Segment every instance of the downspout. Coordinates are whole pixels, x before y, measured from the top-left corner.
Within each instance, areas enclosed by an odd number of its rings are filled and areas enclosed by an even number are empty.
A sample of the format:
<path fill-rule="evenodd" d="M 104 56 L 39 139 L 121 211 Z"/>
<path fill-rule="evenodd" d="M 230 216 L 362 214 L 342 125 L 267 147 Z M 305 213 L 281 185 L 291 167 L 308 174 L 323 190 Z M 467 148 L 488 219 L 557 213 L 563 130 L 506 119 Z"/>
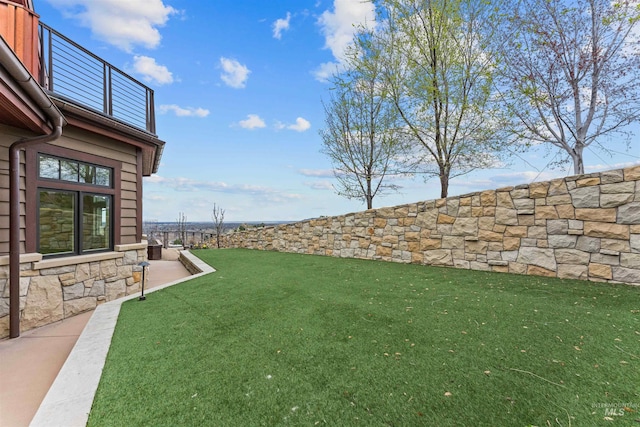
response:
<path fill-rule="evenodd" d="M 55 140 L 61 136 L 63 119 L 61 117 L 54 130 L 51 134 L 30 138 L 22 139 L 13 143 L 10 147 L 10 192 L 9 196 L 10 204 L 10 233 L 9 237 L 10 243 L 9 263 L 10 275 L 9 279 L 10 305 L 9 321 L 10 325 L 10 338 L 16 338 L 20 336 L 20 151 L 28 146 L 40 143 L 46 143 Z"/>
<path fill-rule="evenodd" d="M 62 133 L 62 128 L 66 123 L 64 117 L 52 101 L 2 38 L 0 38 L 0 62 L 10 75 L 42 110 L 50 120 L 53 130 L 50 134 L 29 138 L 24 138 L 13 143 L 9 148 L 10 190 L 9 198 L 10 208 L 10 231 L 9 235 L 10 245 L 9 276 L 10 284 L 9 289 L 10 293 L 9 303 L 10 338 L 17 338 L 20 334 L 20 228 L 20 151 L 28 146 L 36 144 L 50 142 L 60 137 Z"/>

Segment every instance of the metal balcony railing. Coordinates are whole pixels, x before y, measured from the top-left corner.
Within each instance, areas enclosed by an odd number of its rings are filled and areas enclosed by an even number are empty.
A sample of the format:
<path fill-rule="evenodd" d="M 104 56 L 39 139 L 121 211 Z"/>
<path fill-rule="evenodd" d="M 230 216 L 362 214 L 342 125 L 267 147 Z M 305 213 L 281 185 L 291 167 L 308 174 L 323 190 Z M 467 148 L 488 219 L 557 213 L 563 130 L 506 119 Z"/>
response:
<path fill-rule="evenodd" d="M 84 107 L 106 115 L 155 135 L 154 94 L 153 90 L 56 31 L 45 24 L 39 23 L 40 50 L 40 85 L 55 96 L 59 96 Z"/>

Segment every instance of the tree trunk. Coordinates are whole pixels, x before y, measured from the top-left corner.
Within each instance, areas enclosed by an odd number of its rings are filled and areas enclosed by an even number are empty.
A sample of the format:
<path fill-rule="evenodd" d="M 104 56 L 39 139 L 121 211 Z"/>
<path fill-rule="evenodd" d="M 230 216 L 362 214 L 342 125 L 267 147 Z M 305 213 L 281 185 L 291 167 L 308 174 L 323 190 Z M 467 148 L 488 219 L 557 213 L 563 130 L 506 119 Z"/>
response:
<path fill-rule="evenodd" d="M 439 176 L 440 181 L 441 185 L 441 198 L 446 198 L 448 195 L 449 178 L 449 174 L 441 169 Z"/>
<path fill-rule="evenodd" d="M 573 150 L 569 153 L 573 161 L 574 167 L 574 175 L 584 174 L 583 152 L 584 146 L 581 144 L 577 143 Z"/>

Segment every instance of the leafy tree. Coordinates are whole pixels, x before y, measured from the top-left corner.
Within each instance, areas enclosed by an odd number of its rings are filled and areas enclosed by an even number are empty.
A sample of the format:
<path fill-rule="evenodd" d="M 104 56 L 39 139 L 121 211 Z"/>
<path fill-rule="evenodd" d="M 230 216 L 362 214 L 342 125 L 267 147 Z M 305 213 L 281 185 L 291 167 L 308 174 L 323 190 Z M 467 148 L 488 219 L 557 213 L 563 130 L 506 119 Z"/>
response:
<path fill-rule="evenodd" d="M 397 129 L 398 117 L 383 79 L 383 74 L 378 62 L 362 58 L 373 55 L 361 45 L 349 51 L 349 65 L 347 70 L 333 77 L 334 91 L 328 104 L 324 104 L 325 112 L 325 128 L 320 131 L 323 142 L 323 151 L 331 160 L 334 166 L 334 172 L 339 185 L 337 189 L 338 194 L 351 199 L 364 200 L 369 210 L 373 207 L 373 199 L 378 195 L 398 190 L 399 186 L 388 182 L 389 175 L 397 172 L 404 150 Z"/>
<path fill-rule="evenodd" d="M 224 229 L 224 218 L 225 210 L 221 208 L 214 203 L 212 214 L 212 219 L 214 223 L 214 227 L 216 235 L 216 243 L 218 248 L 222 247 L 221 246 L 221 237 L 223 233 Z"/>
<path fill-rule="evenodd" d="M 625 126 L 640 121 L 640 43 L 638 36 L 640 21 L 640 3 L 636 0 L 523 0 L 516 6 L 507 2 L 508 10 L 504 11 L 505 19 L 500 23 L 503 35 L 497 38 L 496 50 L 501 53 L 500 81 L 499 88 L 512 119 L 508 128 L 515 135 L 527 142 L 549 144 L 564 155 L 560 162 L 572 159 L 575 175 L 584 173 L 583 151 L 593 144 L 606 152 L 606 138 L 614 134 L 630 135 Z"/>
<path fill-rule="evenodd" d="M 380 0 L 378 9 L 381 25 L 374 31 L 360 33 L 360 42 L 377 46 L 380 54 L 369 59 L 379 62 L 384 69 L 386 85 L 389 89 L 395 106 L 403 122 L 404 133 L 414 144 L 413 159 L 423 166 L 421 170 L 429 176 L 438 176 L 441 184 L 441 197 L 447 197 L 450 178 L 494 165 L 503 147 L 499 142 L 498 132 L 501 127 L 498 111 L 492 102 L 493 60 L 485 49 L 483 24 L 489 15 L 489 3 L 482 0 Z"/>

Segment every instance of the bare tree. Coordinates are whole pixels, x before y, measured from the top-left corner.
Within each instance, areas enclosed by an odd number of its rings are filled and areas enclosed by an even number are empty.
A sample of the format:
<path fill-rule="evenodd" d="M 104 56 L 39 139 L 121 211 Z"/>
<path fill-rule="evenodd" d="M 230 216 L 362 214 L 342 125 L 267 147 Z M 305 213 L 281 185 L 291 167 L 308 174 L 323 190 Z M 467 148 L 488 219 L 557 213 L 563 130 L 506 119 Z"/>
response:
<path fill-rule="evenodd" d="M 563 156 L 560 163 L 571 159 L 575 175 L 584 173 L 583 151 L 592 144 L 606 152 L 606 138 L 613 134 L 632 135 L 624 127 L 640 120 L 640 41 L 636 33 L 640 26 L 640 6 L 637 0 L 524 0 L 516 7 L 509 3 L 500 27 L 503 33 L 497 48 L 501 53 L 501 80 L 498 86 L 512 119 L 509 128 L 514 135 L 533 144 L 544 143 L 556 148 Z"/>
<path fill-rule="evenodd" d="M 331 160 L 334 166 L 334 173 L 338 183 L 337 194 L 352 199 L 364 200 L 369 210 L 373 207 L 373 199 L 378 195 L 398 190 L 398 186 L 388 181 L 389 174 L 397 173 L 404 149 L 397 131 L 397 113 L 385 86 L 379 64 L 375 61 L 364 61 L 361 57 L 370 54 L 363 49 L 353 49 L 351 53 L 351 63 L 349 69 L 338 75 L 333 75 L 334 90 L 329 103 L 324 105 L 325 111 L 325 128 L 320 131 L 323 142 L 323 151 Z"/>
<path fill-rule="evenodd" d="M 216 235 L 216 243 L 218 248 L 222 247 L 221 246 L 221 237 L 223 233 L 224 229 L 224 218 L 225 210 L 221 208 L 214 203 L 212 214 L 212 219 L 214 223 L 214 227 Z"/>
<path fill-rule="evenodd" d="M 187 219 L 186 215 L 182 212 L 179 212 L 178 218 L 176 220 L 177 230 L 180 237 L 181 243 L 183 246 L 186 245 L 186 225 Z"/>

